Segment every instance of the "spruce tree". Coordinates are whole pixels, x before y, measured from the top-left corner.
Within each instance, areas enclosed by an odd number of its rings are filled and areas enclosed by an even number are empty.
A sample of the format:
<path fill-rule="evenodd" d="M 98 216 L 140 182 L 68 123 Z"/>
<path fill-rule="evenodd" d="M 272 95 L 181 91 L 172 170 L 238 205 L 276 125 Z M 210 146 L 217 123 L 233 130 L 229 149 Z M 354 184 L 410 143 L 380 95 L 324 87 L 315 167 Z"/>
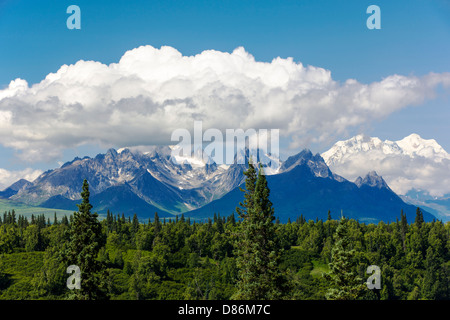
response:
<path fill-rule="evenodd" d="M 246 190 L 240 190 L 244 191 L 244 202 L 240 204 L 242 208 L 236 208 L 241 220 L 239 227 L 238 235 L 235 245 L 237 258 L 236 262 L 238 269 L 238 277 L 237 290 L 231 299 L 248 300 L 278 299 L 281 295 L 280 289 L 281 285 L 281 278 L 279 274 L 278 265 L 280 250 L 280 246 L 276 240 L 274 220 L 274 210 L 269 199 L 270 191 L 261 165 L 257 176 L 253 163 L 250 162 L 248 171 L 244 172 L 246 176 Z"/>
<path fill-rule="evenodd" d="M 401 210 L 400 230 L 401 234 L 402 244 L 403 251 L 406 252 L 406 237 L 408 229 L 408 225 L 406 216 L 403 212 L 403 210 Z"/>
<path fill-rule="evenodd" d="M 154 217 L 154 223 L 153 221 L 155 236 L 159 233 L 161 229 L 161 225 L 158 214 L 159 213 L 155 212 Z"/>
<path fill-rule="evenodd" d="M 253 207 L 253 199 L 256 185 L 257 175 L 256 170 L 250 158 L 248 171 L 247 170 L 242 173 L 246 176 L 245 185 L 245 189 L 241 188 L 240 189 L 241 192 L 244 192 L 244 201 L 239 203 L 242 208 L 237 207 L 236 210 L 240 219 L 244 219 L 248 214 L 248 210 Z"/>
<path fill-rule="evenodd" d="M 103 287 L 105 277 L 102 263 L 97 259 L 100 248 L 103 246 L 104 242 L 101 231 L 101 225 L 98 220 L 98 213 L 91 213 L 92 206 L 89 201 L 90 192 L 87 180 L 84 179 L 81 195 L 82 199 L 82 203 L 78 205 L 78 212 L 74 212 L 73 219 L 70 231 L 70 240 L 66 254 L 68 266 L 75 265 L 79 267 L 81 271 L 81 289 L 74 289 L 75 294 L 74 298 L 78 300 L 94 300 L 107 298 L 105 291 Z"/>
<path fill-rule="evenodd" d="M 132 235 L 135 236 L 139 230 L 139 222 L 136 212 L 133 216 L 131 228 Z"/>
<path fill-rule="evenodd" d="M 416 211 L 415 224 L 419 230 L 420 230 L 424 222 L 423 214 L 419 207 L 417 207 Z"/>
<path fill-rule="evenodd" d="M 421 293 L 423 298 L 431 300 L 438 300 L 449 299 L 450 295 L 449 291 L 450 287 L 449 278 L 447 268 L 443 264 L 443 260 L 436 253 L 434 247 L 428 247 L 426 256 L 425 265 L 425 272 L 424 277 L 422 280 Z"/>
<path fill-rule="evenodd" d="M 356 300 L 363 294 L 365 289 L 367 289 L 366 285 L 356 272 L 356 266 L 354 260 L 355 250 L 351 248 L 351 243 L 348 233 L 348 219 L 342 217 L 336 231 L 335 235 L 336 241 L 332 249 L 332 256 L 329 273 L 323 276 L 330 282 L 331 286 L 326 295 L 327 300 Z"/>

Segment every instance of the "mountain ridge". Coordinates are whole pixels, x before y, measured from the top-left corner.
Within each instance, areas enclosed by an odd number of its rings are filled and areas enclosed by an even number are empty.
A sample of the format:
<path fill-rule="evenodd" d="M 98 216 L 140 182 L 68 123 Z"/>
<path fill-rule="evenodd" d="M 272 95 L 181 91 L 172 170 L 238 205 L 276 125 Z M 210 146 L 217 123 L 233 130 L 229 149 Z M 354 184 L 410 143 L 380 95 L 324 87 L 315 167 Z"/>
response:
<path fill-rule="evenodd" d="M 403 210 L 409 221 L 414 221 L 416 210 L 415 206 L 404 203 L 387 185 L 382 178 L 374 172 L 368 173 L 364 179 L 360 177 L 360 184 L 358 185 L 345 179 L 335 179 L 332 175 L 325 177 L 318 177 L 308 162 L 309 153 L 300 164 L 287 171 L 274 175 L 267 176 L 267 180 L 270 191 L 270 199 L 275 209 L 275 214 L 283 223 L 289 219 L 294 220 L 301 215 L 309 219 L 326 219 L 329 210 L 336 219 L 340 216 L 341 212 L 347 217 L 357 219 L 363 222 L 395 221 Z M 242 199 L 243 195 L 239 188 L 235 188 L 223 197 L 200 208 L 189 212 L 187 216 L 200 219 L 208 217 L 212 212 L 227 215 L 234 213 L 237 205 Z M 433 220 L 434 216 L 424 210 L 424 220 L 429 221 Z M 324 159 L 318 157 L 319 161 Z"/>
<path fill-rule="evenodd" d="M 245 181 L 243 171 L 247 169 L 247 164 L 236 164 L 237 155 L 233 164 L 226 166 L 219 166 L 209 161 L 191 163 L 188 158 L 175 162 L 170 156 L 170 147 L 157 147 L 147 152 L 125 148 L 117 150 L 111 149 L 94 157 L 75 158 L 58 168 L 44 172 L 34 181 L 19 189 L 10 199 L 51 208 L 75 210 L 83 179 L 87 178 L 90 184 L 91 199 L 96 211 L 119 211 L 130 215 L 136 213 L 142 217 L 153 217 L 155 210 L 162 216 L 169 216 L 183 213 L 194 218 L 214 214 L 215 208 L 219 209 L 225 200 L 229 209 L 242 201 L 242 194 L 238 189 Z M 276 170 L 267 176 L 276 210 L 282 220 L 301 213 L 305 216 L 324 216 L 331 208 L 335 211 L 343 210 L 352 216 L 370 221 L 379 221 L 374 212 L 370 212 L 363 216 L 358 216 L 358 210 L 363 210 L 364 203 L 370 203 L 381 211 L 404 206 L 410 215 L 413 209 L 407 206 L 389 187 L 383 179 L 374 172 L 370 172 L 363 178 L 359 177 L 355 183 L 347 180 L 331 171 L 320 154 L 314 154 L 306 148 L 300 152 L 277 164 Z M 378 203 L 383 199 L 388 199 L 392 205 L 384 207 Z M 248 164 L 250 154 L 247 149 L 242 155 Z M 371 193 L 380 197 L 377 201 L 370 201 Z M 431 215 L 426 212 L 425 217 L 431 220 Z"/>

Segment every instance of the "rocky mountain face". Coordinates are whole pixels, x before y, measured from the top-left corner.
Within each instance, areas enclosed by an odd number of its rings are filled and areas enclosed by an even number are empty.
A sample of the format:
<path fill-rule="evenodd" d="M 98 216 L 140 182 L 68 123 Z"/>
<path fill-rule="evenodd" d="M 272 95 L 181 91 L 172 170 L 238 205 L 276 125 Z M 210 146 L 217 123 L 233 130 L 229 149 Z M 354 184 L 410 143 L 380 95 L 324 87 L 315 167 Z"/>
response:
<path fill-rule="evenodd" d="M 370 171 L 364 178 L 358 177 L 355 181 L 355 183 L 359 188 L 363 186 L 368 186 L 373 188 L 384 189 L 390 189 L 389 187 L 382 177 L 378 175 L 375 171 Z"/>
<path fill-rule="evenodd" d="M 91 194 L 93 198 L 102 198 L 107 194 L 111 194 L 111 189 L 132 194 L 143 201 L 164 212 L 174 214 L 184 212 L 201 206 L 223 195 L 243 182 L 243 165 L 235 164 L 228 166 L 218 166 L 214 163 L 203 163 L 194 158 L 178 164 L 171 156 L 171 151 L 169 147 L 159 147 L 147 152 L 133 151 L 129 149 L 123 149 L 118 151 L 111 149 L 104 154 L 99 154 L 94 158 L 86 157 L 82 159 L 76 158 L 56 169 L 45 172 L 31 184 L 12 195 L 11 199 L 29 204 L 66 209 L 70 207 L 77 208 L 71 205 L 79 200 L 82 182 L 86 178 L 90 185 Z M 131 200 L 124 199 L 126 205 L 134 206 Z M 107 202 L 102 201 L 102 209 L 106 210 Z"/>

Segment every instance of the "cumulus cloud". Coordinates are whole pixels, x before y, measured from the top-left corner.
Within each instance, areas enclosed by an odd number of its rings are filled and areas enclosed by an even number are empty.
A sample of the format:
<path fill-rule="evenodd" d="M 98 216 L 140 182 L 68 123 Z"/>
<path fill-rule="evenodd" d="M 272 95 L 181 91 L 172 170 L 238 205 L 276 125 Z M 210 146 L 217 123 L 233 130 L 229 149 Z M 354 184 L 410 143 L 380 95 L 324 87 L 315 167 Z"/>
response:
<path fill-rule="evenodd" d="M 88 143 L 93 143 L 117 147 L 141 145 L 170 144 L 171 133 L 178 128 L 192 129 L 194 120 L 203 120 L 203 129 L 216 128 L 221 130 L 238 128 L 279 129 L 282 137 L 289 137 L 292 148 L 303 147 L 307 141 L 322 142 L 346 133 L 348 129 L 384 117 L 397 110 L 412 105 L 418 105 L 434 97 L 437 87 L 450 88 L 450 73 L 431 73 L 423 77 L 393 75 L 374 83 L 366 84 L 350 79 L 342 83 L 333 80 L 329 70 L 312 66 L 306 66 L 289 58 L 277 58 L 269 62 L 259 62 L 241 46 L 230 53 L 208 50 L 194 56 L 184 56 L 174 48 L 165 46 L 159 49 L 149 46 L 143 46 L 126 52 L 118 62 L 108 65 L 92 61 L 79 61 L 73 65 L 64 65 L 55 73 L 51 73 L 42 81 L 31 86 L 23 79 L 12 80 L 8 87 L 0 91 L 0 143 L 4 146 L 14 148 L 23 160 L 34 161 L 57 159 L 64 148 L 72 148 Z"/>
<path fill-rule="evenodd" d="M 21 179 L 25 179 L 31 182 L 35 180 L 43 171 L 30 168 L 29 168 L 22 170 L 15 171 L 11 171 L 1 168 L 0 169 L 0 190 L 3 190 L 11 185 L 15 182 Z"/>

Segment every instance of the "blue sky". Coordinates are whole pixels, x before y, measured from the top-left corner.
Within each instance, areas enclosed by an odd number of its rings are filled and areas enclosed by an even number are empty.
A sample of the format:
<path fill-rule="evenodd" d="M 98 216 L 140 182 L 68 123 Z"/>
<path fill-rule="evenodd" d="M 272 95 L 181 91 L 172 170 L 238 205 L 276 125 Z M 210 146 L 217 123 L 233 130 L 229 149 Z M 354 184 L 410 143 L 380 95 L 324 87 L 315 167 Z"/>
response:
<path fill-rule="evenodd" d="M 0 88 L 6 88 L 12 79 L 25 79 L 29 85 L 40 82 L 48 74 L 56 71 L 64 64 L 72 64 L 80 60 L 93 60 L 108 64 L 117 62 L 126 51 L 144 45 L 150 45 L 156 48 L 166 45 L 173 47 L 187 57 L 209 49 L 230 52 L 241 45 L 258 61 L 270 61 L 277 57 L 285 58 L 293 57 L 294 61 L 330 70 L 333 80 L 343 82 L 352 78 L 364 84 L 380 81 L 393 74 L 420 76 L 433 72 L 450 72 L 450 1 L 439 0 L 381 1 L 348 0 L 344 1 L 298 0 L 292 1 L 255 1 L 249 0 L 193 1 L 118 1 L 48 0 L 38 1 L 0 0 Z M 415 132 L 426 138 L 434 138 L 450 152 L 450 136 L 448 132 L 450 96 L 439 89 L 437 99 L 426 101 L 418 106 L 403 108 L 367 125 L 349 129 L 349 137 L 363 129 L 366 133 L 383 139 L 396 140 Z M 23 161 L 14 156 L 15 149 L 2 145 L 0 149 L 0 168 L 15 170 L 28 167 L 47 169 L 55 167 L 58 161 L 67 161 L 76 156 L 93 155 L 104 150 L 98 145 L 86 145 L 76 148 L 66 148 L 59 159 L 31 162 Z M 73 3 L 81 8 L 81 30 L 67 30 L 66 25 L 66 8 Z M 366 29 L 366 7 L 376 3 L 381 9 L 381 30 Z M 310 146 L 314 152 L 322 152 L 336 141 L 330 141 L 328 145 Z"/>
<path fill-rule="evenodd" d="M 441 0 L 381 1 L 323 1 L 319 0 L 273 1 L 196 1 L 82 1 L 35 1 L 3 0 L 0 13 L 1 67 L 0 83 L 5 86 L 12 78 L 21 77 L 32 83 L 38 82 L 51 71 L 55 71 L 63 64 L 73 63 L 81 59 L 100 61 L 104 63 L 116 62 L 125 51 L 141 45 L 150 44 L 155 47 L 169 45 L 176 48 L 185 55 L 197 54 L 206 49 L 230 51 L 239 46 L 243 46 L 258 60 L 269 61 L 278 56 L 293 57 L 297 61 L 330 69 L 335 79 L 356 78 L 363 82 L 374 81 L 394 73 L 407 74 L 423 74 L 433 71 L 449 70 L 450 2 Z M 366 7 L 375 3 L 380 6 L 382 13 L 382 30 L 367 30 L 366 25 Z M 66 7 L 76 3 L 82 11 L 82 30 L 68 30 L 66 26 Z"/>

